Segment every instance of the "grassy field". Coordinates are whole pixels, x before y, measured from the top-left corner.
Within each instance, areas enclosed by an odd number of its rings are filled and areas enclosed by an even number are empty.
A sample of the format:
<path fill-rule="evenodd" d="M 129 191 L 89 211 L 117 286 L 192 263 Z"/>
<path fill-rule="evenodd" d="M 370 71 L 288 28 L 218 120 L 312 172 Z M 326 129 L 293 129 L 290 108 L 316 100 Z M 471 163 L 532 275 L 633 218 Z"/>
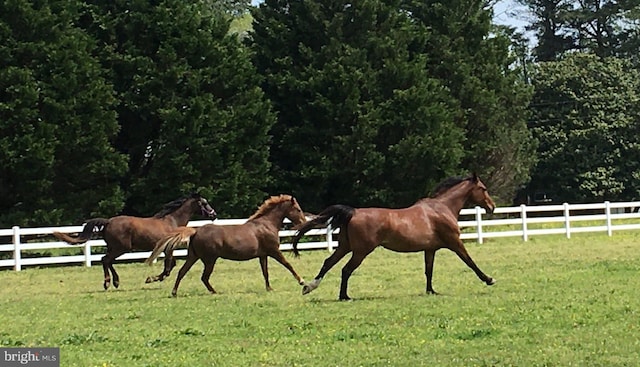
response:
<path fill-rule="evenodd" d="M 145 276 L 160 272 L 160 262 L 151 268 L 141 264 L 116 264 L 122 283 L 119 290 L 102 291 L 102 267 L 63 267 L 0 272 L 0 346 L 61 347 L 61 366 L 420 366 L 637 366 L 640 356 L 640 232 L 605 235 L 541 236 L 523 242 L 519 239 L 491 239 L 481 246 L 470 242 L 467 248 L 480 268 L 498 281 L 492 288 L 485 285 L 453 254 L 444 249 L 436 255 L 433 287 L 442 295 L 426 296 L 422 254 L 397 254 L 378 248 L 351 277 L 350 292 L 355 302 L 337 302 L 340 271 L 345 259 L 333 269 L 315 292 L 303 297 L 299 286 L 284 268 L 270 260 L 271 282 L 276 291 L 266 293 L 257 260 L 246 262 L 219 261 L 211 281 L 220 294 L 210 296 L 199 280 L 202 267 L 198 263 L 182 281 L 178 299 L 169 296 L 177 270 L 165 283 L 144 284 Z M 316 274 L 328 252 L 315 250 L 290 261 L 308 281 Z"/>

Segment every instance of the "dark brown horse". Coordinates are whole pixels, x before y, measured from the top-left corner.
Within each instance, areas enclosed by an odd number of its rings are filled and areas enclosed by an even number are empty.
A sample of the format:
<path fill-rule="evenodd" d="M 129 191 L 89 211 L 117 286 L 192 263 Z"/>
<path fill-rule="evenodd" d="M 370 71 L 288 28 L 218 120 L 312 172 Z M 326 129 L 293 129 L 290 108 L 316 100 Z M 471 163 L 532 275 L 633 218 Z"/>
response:
<path fill-rule="evenodd" d="M 110 271 L 113 277 L 113 284 L 117 289 L 119 285 L 119 277 L 113 266 L 115 259 L 122 255 L 135 249 L 149 251 L 153 249 L 157 241 L 168 234 L 177 227 L 186 225 L 192 216 L 199 213 L 212 219 L 216 219 L 216 212 L 209 204 L 207 200 L 195 192 L 187 197 L 175 200 L 165 205 L 162 210 L 157 213 L 152 217 L 144 218 L 129 216 L 118 216 L 110 218 L 96 218 L 86 221 L 82 232 L 76 237 L 72 237 L 66 234 L 58 232 L 52 233 L 55 237 L 70 244 L 82 244 L 89 240 L 94 233 L 101 233 L 107 245 L 106 255 L 101 258 L 104 272 L 104 290 L 109 287 L 111 280 Z M 167 275 L 175 265 L 175 259 L 166 259 L 163 274 Z"/>
<path fill-rule="evenodd" d="M 159 254 L 164 251 L 170 257 L 174 248 L 181 244 L 186 244 L 188 248 L 188 255 L 185 263 L 179 271 L 172 293 L 173 297 L 177 295 L 177 290 L 181 280 L 199 258 L 205 264 L 201 279 L 205 286 L 212 294 L 216 292 L 209 282 L 215 264 L 218 258 L 240 261 L 259 258 L 267 292 L 271 290 L 267 265 L 267 260 L 270 256 L 287 268 L 300 284 L 304 284 L 304 280 L 299 276 L 280 251 L 280 242 L 278 232 L 282 227 L 284 219 L 288 218 L 296 225 L 304 223 L 306 219 L 296 199 L 289 195 L 281 195 L 268 198 L 251 217 L 243 225 L 221 225 L 209 224 L 196 229 L 187 227 L 178 229 L 173 234 L 158 242 L 156 248 L 146 262 L 150 265 Z"/>
<path fill-rule="evenodd" d="M 333 228 L 340 228 L 339 237 L 339 245 L 333 254 L 327 258 L 315 279 L 309 283 L 304 284 L 303 294 L 307 294 L 317 288 L 325 274 L 348 253 L 352 252 L 351 258 L 343 268 L 339 300 L 350 300 L 347 291 L 349 276 L 376 247 L 381 246 L 396 252 L 424 252 L 426 283 L 426 292 L 436 294 L 432 286 L 432 276 L 435 252 L 442 248 L 448 248 L 457 254 L 476 274 L 484 282 L 488 285 L 494 284 L 494 279 L 483 273 L 473 261 L 460 238 L 460 231 L 457 219 L 462 208 L 468 203 L 481 206 L 490 213 L 494 211 L 495 205 L 485 186 L 475 173 L 469 178 L 449 178 L 437 186 L 432 197 L 424 198 L 407 208 L 399 209 L 377 208 L 354 208 L 342 205 L 329 206 L 315 218 L 298 227 L 298 231 L 292 241 L 294 255 L 298 255 L 297 244 L 302 235 L 311 229 L 329 222 Z"/>

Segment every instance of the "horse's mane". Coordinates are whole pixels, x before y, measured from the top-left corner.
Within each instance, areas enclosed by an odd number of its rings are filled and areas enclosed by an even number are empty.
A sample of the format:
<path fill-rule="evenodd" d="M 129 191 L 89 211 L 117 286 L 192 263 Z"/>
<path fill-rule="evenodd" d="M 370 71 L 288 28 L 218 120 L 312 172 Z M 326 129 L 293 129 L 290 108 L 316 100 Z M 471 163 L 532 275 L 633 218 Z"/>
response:
<path fill-rule="evenodd" d="M 248 221 L 252 220 L 264 215 L 274 206 L 283 202 L 292 200 L 292 195 L 285 195 L 283 194 L 278 196 L 272 196 L 263 203 L 257 210 L 253 215 L 248 218 Z"/>
<path fill-rule="evenodd" d="M 464 181 L 473 179 L 473 175 L 465 178 L 459 177 L 451 177 L 447 178 L 437 185 L 433 192 L 430 196 L 430 198 L 435 198 L 454 186 L 455 186 Z"/>
<path fill-rule="evenodd" d="M 177 199 L 165 204 L 161 210 L 156 213 L 153 217 L 158 219 L 162 218 L 167 215 L 172 213 L 182 206 L 186 201 L 193 198 L 197 198 L 198 194 L 192 194 L 182 198 Z"/>

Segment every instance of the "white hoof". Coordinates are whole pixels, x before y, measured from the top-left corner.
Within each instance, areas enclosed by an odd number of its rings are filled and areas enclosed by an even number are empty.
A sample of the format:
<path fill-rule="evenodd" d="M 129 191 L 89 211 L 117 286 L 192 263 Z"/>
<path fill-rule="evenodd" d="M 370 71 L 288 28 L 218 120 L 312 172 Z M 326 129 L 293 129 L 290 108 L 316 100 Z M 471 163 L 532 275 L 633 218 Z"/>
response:
<path fill-rule="evenodd" d="M 321 281 L 316 279 L 311 282 L 303 285 L 302 294 L 305 295 L 311 292 L 317 288 L 320 282 Z"/>

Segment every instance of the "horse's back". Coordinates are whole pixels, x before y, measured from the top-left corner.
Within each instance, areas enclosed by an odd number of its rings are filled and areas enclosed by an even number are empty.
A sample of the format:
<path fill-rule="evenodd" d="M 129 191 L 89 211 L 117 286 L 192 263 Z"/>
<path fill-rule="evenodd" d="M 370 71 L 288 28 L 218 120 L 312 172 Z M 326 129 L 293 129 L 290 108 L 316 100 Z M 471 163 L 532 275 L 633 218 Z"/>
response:
<path fill-rule="evenodd" d="M 209 224 L 199 228 L 196 234 L 192 239 L 192 243 L 199 256 L 213 256 L 233 260 L 246 260 L 260 256 L 258 240 L 254 232 L 250 226 L 246 224 L 242 225 L 223 225 Z"/>
<path fill-rule="evenodd" d="M 170 223 L 157 218 L 145 218 L 130 216 L 118 216 L 110 219 L 109 224 L 105 232 L 105 241 L 114 243 L 117 242 L 126 249 L 152 250 L 156 242 L 176 227 Z"/>
<path fill-rule="evenodd" d="M 352 244 L 355 245 L 354 240 L 364 242 L 370 247 L 375 247 L 381 245 L 391 250 L 401 252 L 409 252 L 422 251 L 432 246 L 438 246 L 437 229 L 438 213 L 418 204 L 413 206 L 399 209 L 383 208 L 360 208 L 356 210 L 348 227 L 348 234 Z"/>

